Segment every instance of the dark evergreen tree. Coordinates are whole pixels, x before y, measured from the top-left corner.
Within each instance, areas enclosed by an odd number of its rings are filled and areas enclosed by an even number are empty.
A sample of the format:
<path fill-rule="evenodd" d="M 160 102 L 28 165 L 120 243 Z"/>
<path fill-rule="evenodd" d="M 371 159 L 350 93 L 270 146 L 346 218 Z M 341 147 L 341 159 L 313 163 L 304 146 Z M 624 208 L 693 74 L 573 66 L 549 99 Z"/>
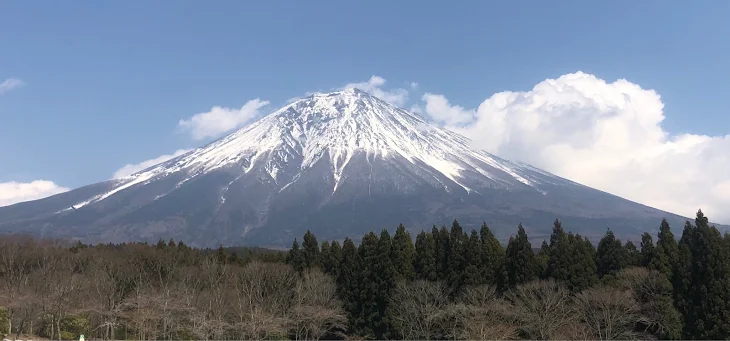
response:
<path fill-rule="evenodd" d="M 330 265 L 329 273 L 338 279 L 340 269 L 340 265 L 342 260 L 342 248 L 338 241 L 332 241 L 330 244 L 329 258 L 328 263 L 332 265 Z"/>
<path fill-rule="evenodd" d="M 457 292 L 462 285 L 464 280 L 463 277 L 465 275 L 466 261 L 466 249 L 468 241 L 468 237 L 464 232 L 458 222 L 454 219 L 449 235 L 449 242 L 447 250 L 447 263 L 446 267 L 447 271 L 447 282 L 454 292 Z"/>
<path fill-rule="evenodd" d="M 448 262 L 450 247 L 450 235 L 448 231 L 444 225 L 438 230 L 434 234 L 436 246 L 436 257 L 438 280 L 448 280 Z"/>
<path fill-rule="evenodd" d="M 332 262 L 330 251 L 330 246 L 329 242 L 325 240 L 321 243 L 320 247 L 319 256 L 321 263 L 322 269 L 326 274 L 330 274 L 334 264 Z"/>
<path fill-rule="evenodd" d="M 563 229 L 560 222 L 557 218 L 554 223 L 553 229 L 551 234 L 548 255 L 548 259 L 546 273 L 547 277 L 553 278 L 558 281 L 567 281 L 571 275 L 569 269 L 573 262 L 572 258 L 571 246 L 569 242 L 567 233 Z"/>
<path fill-rule="evenodd" d="M 411 280 L 415 278 L 414 262 L 415 258 L 415 248 L 411 236 L 402 224 L 400 223 L 393 238 L 393 250 L 392 259 L 396 273 L 397 279 L 402 279 Z"/>
<path fill-rule="evenodd" d="M 167 246 L 169 247 L 167 248 L 175 248 L 176 246 L 176 245 L 173 239 L 170 239 Z"/>
<path fill-rule="evenodd" d="M 461 279 L 461 286 L 472 286 L 482 284 L 484 280 L 483 272 L 480 268 L 480 264 L 483 258 L 481 254 L 483 250 L 481 246 L 481 240 L 477 231 L 472 230 L 465 248 L 465 267 Z"/>
<path fill-rule="evenodd" d="M 547 269 L 550 251 L 547 241 L 543 240 L 541 247 L 536 256 L 536 274 L 539 278 L 543 279 L 547 278 Z"/>
<path fill-rule="evenodd" d="M 648 233 L 642 233 L 642 240 L 640 246 L 640 265 L 644 267 L 648 267 L 652 260 L 654 256 L 655 252 L 655 248 L 653 242 L 652 236 Z"/>
<path fill-rule="evenodd" d="M 598 281 L 597 274 L 597 269 L 595 260 L 596 256 L 596 251 L 591 242 L 586 238 L 570 233 L 568 235 L 569 252 L 571 261 L 567 269 L 567 277 L 563 280 L 569 289 L 574 292 L 579 292 L 592 286 Z"/>
<path fill-rule="evenodd" d="M 382 315 L 380 315 L 381 302 L 379 300 L 382 295 L 380 294 L 381 279 L 378 273 L 380 267 L 378 263 L 381 259 L 379 252 L 379 240 L 375 233 L 371 232 L 364 236 L 360 245 L 357 251 L 357 265 L 355 270 L 356 278 L 354 285 L 357 289 L 353 299 L 354 304 L 351 325 L 358 335 L 366 336 L 370 338 L 375 337 L 381 339 L 377 333 L 382 321 Z"/>
<path fill-rule="evenodd" d="M 315 235 L 310 231 L 308 229 L 304 236 L 302 246 L 303 255 L 304 263 L 305 268 L 321 267 L 321 262 L 319 246 Z"/>
<path fill-rule="evenodd" d="M 292 266 L 293 269 L 299 273 L 303 272 L 304 266 L 304 256 L 301 249 L 300 250 L 299 243 L 295 237 L 292 247 L 289 251 L 286 258 L 286 263 Z"/>
<path fill-rule="evenodd" d="M 510 238 L 506 251 L 505 267 L 507 278 L 507 286 L 511 288 L 516 286 L 533 280 L 537 278 L 536 271 L 535 255 L 523 226 L 519 223 L 517 236 Z"/>
<path fill-rule="evenodd" d="M 499 280 L 503 277 L 502 273 L 504 269 L 505 255 L 505 250 L 490 230 L 486 223 L 483 223 L 480 230 L 481 250 L 480 254 L 482 258 L 480 266 L 480 271 L 482 274 L 482 282 L 488 284 L 497 285 Z"/>
<path fill-rule="evenodd" d="M 388 308 L 390 301 L 390 294 L 395 286 L 397 275 L 392 256 L 393 252 L 393 242 L 388 231 L 384 229 L 381 233 L 377 248 L 377 261 L 375 265 L 377 290 L 377 294 L 374 298 L 377 303 L 377 317 L 372 326 L 375 337 L 382 340 L 390 338 L 391 324 L 389 318 L 390 313 Z"/>
<path fill-rule="evenodd" d="M 654 251 L 654 257 L 649 263 L 649 268 L 653 269 L 665 274 L 669 279 L 673 279 L 673 273 L 674 269 L 677 265 L 678 257 L 678 245 L 674 235 L 666 219 L 663 219 L 661 223 L 657 241 Z M 691 224 L 687 222 L 689 228 L 692 228 Z"/>
<path fill-rule="evenodd" d="M 724 339 L 730 336 L 730 264 L 721 233 L 713 226 L 709 226 L 708 220 L 701 211 L 698 211 L 693 232 L 688 237 L 692 240 L 684 240 L 690 251 L 691 276 L 689 282 L 689 288 L 684 294 L 684 300 L 691 304 L 682 311 L 685 321 L 685 337 L 695 339 Z"/>
<path fill-rule="evenodd" d="M 227 263 L 228 261 L 228 255 L 226 251 L 223 247 L 224 246 L 220 245 L 216 252 L 216 259 L 218 263 L 222 265 Z M 164 241 L 160 240 L 162 244 L 163 249 L 165 244 Z M 158 247 L 159 249 L 159 245 L 158 243 Z"/>
<path fill-rule="evenodd" d="M 599 278 L 625 268 L 628 264 L 628 253 L 626 249 L 622 244 L 620 240 L 616 239 L 612 231 L 608 230 L 603 238 L 599 242 L 597 250 L 596 260 L 597 270 Z"/>
<path fill-rule="evenodd" d="M 349 317 L 350 326 L 354 331 L 358 324 L 359 312 L 358 299 L 360 298 L 359 287 L 360 274 L 358 272 L 361 265 L 358 256 L 358 251 L 353 242 L 350 238 L 346 238 L 343 242 L 341 259 L 337 279 L 337 287 L 338 295 L 343 302 Z"/>
<path fill-rule="evenodd" d="M 632 241 L 627 241 L 624 246 L 626 250 L 627 259 L 626 266 L 628 267 L 639 266 L 641 261 L 641 256 L 639 251 L 633 243 Z"/>
<path fill-rule="evenodd" d="M 423 231 L 417 235 L 415 246 L 415 256 L 414 267 L 418 278 L 432 281 L 436 281 L 438 278 L 438 273 L 436 261 L 436 246 L 433 233 L 429 233 Z"/>

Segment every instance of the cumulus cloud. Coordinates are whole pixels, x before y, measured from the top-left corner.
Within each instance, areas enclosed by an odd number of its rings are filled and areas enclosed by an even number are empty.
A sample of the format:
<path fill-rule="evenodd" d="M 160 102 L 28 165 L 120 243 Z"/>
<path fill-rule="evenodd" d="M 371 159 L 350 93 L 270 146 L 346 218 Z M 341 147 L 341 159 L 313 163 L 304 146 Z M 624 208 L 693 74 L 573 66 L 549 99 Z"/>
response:
<path fill-rule="evenodd" d="M 475 109 L 466 109 L 449 103 L 445 96 L 428 94 L 422 98 L 425 103 L 425 113 L 449 128 L 471 138 L 475 146 L 504 157 L 525 162 L 580 183 L 658 208 L 691 217 L 700 207 L 711 219 L 726 223 L 730 222 L 730 156 L 730 136 L 710 136 L 690 134 L 670 134 L 662 128 L 664 105 L 658 93 L 623 79 L 608 82 L 590 74 L 578 72 L 540 82 L 530 91 L 497 93 L 486 99 Z"/>
<path fill-rule="evenodd" d="M 346 84 L 340 89 L 348 89 L 355 88 L 367 92 L 376 97 L 400 107 L 404 106 L 408 100 L 409 91 L 402 88 L 387 90 L 383 88 L 387 80 L 379 76 L 373 75 L 368 81 L 364 82 Z"/>
<path fill-rule="evenodd" d="M 45 180 L 36 180 L 34 181 L 25 183 L 21 182 L 8 182 L 0 183 L 0 207 L 22 202 L 39 199 L 68 191 L 70 189 L 59 185 L 58 185 L 51 181 Z"/>
<path fill-rule="evenodd" d="M 25 84 L 21 79 L 15 78 L 9 78 L 0 83 L 0 95 L 19 87 Z"/>
<path fill-rule="evenodd" d="M 115 171 L 112 177 L 114 179 L 122 178 L 133 174 L 153 166 L 189 152 L 192 149 L 180 149 L 171 154 L 162 155 L 158 157 L 146 160 L 136 164 L 128 164 Z"/>
<path fill-rule="evenodd" d="M 244 125 L 259 116 L 261 107 L 262 108 L 270 103 L 257 98 L 249 101 L 238 109 L 227 108 L 218 106 L 213 107 L 210 111 L 196 114 L 189 118 L 178 121 L 178 126 L 182 129 L 191 133 L 192 137 L 197 140 L 213 137 L 217 137 L 227 132 L 229 132 Z"/>

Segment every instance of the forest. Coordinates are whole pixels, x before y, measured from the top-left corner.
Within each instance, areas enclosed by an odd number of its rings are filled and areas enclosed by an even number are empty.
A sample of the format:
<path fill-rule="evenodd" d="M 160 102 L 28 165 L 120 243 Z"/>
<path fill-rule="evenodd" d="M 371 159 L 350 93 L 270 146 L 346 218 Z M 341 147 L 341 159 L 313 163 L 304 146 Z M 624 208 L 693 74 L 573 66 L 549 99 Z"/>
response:
<path fill-rule="evenodd" d="M 392 234 L 386 229 L 364 235 L 357 246 L 352 240 L 321 242 L 309 231 L 286 252 L 251 248 L 204 250 L 188 247 L 181 241 L 161 241 L 155 245 L 140 243 L 85 245 L 13 235 L 0 236 L 0 334 L 10 338 L 34 337 L 71 340 L 83 335 L 88 339 L 160 340 L 291 339 L 623 339 L 727 339 L 730 335 L 730 233 L 722 235 L 699 210 L 694 222 L 687 221 L 677 239 L 666 221 L 660 221 L 658 235 L 644 233 L 638 246 L 629 241 L 621 242 L 609 229 L 596 246 L 555 219 L 551 236 L 538 247 L 531 244 L 521 224 L 505 246 L 499 243 L 485 223 L 479 230 L 465 231 L 457 222 L 418 233 L 414 239 L 402 224 Z"/>

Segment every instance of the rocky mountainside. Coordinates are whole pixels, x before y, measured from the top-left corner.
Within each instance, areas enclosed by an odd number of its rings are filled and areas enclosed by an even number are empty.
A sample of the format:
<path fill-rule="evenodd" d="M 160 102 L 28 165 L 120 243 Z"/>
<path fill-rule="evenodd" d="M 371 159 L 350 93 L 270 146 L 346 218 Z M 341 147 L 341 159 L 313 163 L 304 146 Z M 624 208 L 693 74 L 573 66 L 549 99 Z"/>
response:
<path fill-rule="evenodd" d="M 250 125 L 207 145 L 128 177 L 87 186 L 48 198 L 0 208 L 0 232 L 24 232 L 46 237 L 76 238 L 89 242 L 154 241 L 171 238 L 200 246 L 235 245 L 286 246 L 310 228 L 318 237 L 328 239 L 359 238 L 365 231 L 395 228 L 401 222 L 413 232 L 458 220 L 466 228 L 477 227 L 485 220 L 500 238 L 508 238 L 522 222 L 532 239 L 539 240 L 549 235 L 554 218 L 560 218 L 567 229 L 597 238 L 610 228 L 619 236 L 638 237 L 638 233 L 656 228 L 663 216 L 676 224 L 683 224 L 683 218 L 617 197 L 564 179 L 527 165 L 508 161 L 471 147 L 468 139 L 430 123 L 418 116 L 356 89 L 324 94 L 318 94 L 293 102 Z"/>

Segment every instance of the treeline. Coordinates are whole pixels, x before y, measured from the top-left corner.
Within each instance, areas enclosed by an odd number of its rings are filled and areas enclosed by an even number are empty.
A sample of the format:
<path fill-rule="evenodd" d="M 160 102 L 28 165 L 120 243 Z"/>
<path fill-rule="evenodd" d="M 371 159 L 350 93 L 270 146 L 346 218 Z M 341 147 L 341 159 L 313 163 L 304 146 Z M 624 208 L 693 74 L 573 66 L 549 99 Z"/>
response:
<path fill-rule="evenodd" d="M 722 235 L 699 210 L 694 223 L 687 221 L 678 242 L 665 219 L 661 223 L 655 244 L 650 233 L 644 233 L 639 248 L 630 241 L 623 243 L 609 230 L 595 248 L 585 237 L 565 231 L 557 219 L 549 241 L 543 242 L 538 252 L 534 252 L 524 228 L 520 226 L 505 248 L 496 239 L 486 224 L 468 234 L 455 220 L 449 229 L 442 227 L 419 233 L 414 242 L 404 227 L 400 225 L 392 237 L 388 231 L 366 234 L 358 247 L 349 239 L 319 243 L 311 232 L 305 234 L 301 245 L 295 240 L 286 261 L 297 271 L 304 273 L 310 269 L 321 269 L 337 281 L 337 294 L 347 310 L 349 334 L 375 339 L 727 339 L 730 335 L 730 234 Z"/>
<path fill-rule="evenodd" d="M 730 334 L 730 235 L 723 236 L 699 211 L 693 224 L 687 221 L 678 242 L 666 221 L 662 221 L 656 240 L 646 232 L 639 246 L 616 239 L 609 230 L 596 247 L 582 236 L 566 232 L 556 219 L 551 236 L 536 253 L 521 225 L 504 248 L 485 224 L 477 231 L 464 231 L 458 223 L 417 234 L 414 240 L 402 225 L 392 235 L 387 231 L 366 234 L 357 246 L 351 239 L 320 243 L 310 231 L 287 252 L 258 249 L 234 249 L 200 250 L 172 241 L 149 245 L 141 243 L 91 246 L 13 236 L 0 237 L 0 334 L 40 336 L 51 339 L 77 339 L 81 333 L 88 338 L 119 339 L 405 339 L 726 339 Z"/>

